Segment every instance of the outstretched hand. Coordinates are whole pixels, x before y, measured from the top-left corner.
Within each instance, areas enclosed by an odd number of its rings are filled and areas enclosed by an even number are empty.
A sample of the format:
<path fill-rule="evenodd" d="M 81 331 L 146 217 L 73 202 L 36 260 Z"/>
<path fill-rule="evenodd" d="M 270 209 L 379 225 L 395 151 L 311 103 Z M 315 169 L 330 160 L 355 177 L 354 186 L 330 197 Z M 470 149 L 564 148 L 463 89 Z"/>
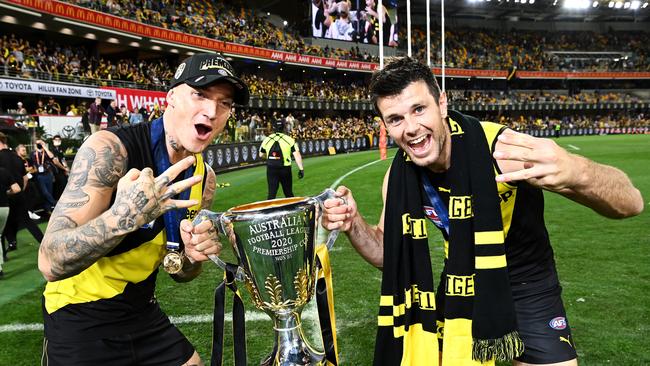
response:
<path fill-rule="evenodd" d="M 178 162 L 170 167 L 158 177 L 154 177 L 152 168 L 145 168 L 141 171 L 133 168 L 123 177 L 118 182 L 115 201 L 110 211 L 118 217 L 118 229 L 130 232 L 154 220 L 164 213 L 172 209 L 185 208 L 198 204 L 197 200 L 177 200 L 171 198 L 182 192 L 201 181 L 202 176 L 193 176 L 173 184 L 169 185 L 179 174 L 194 164 L 195 159 L 192 155 Z"/>
<path fill-rule="evenodd" d="M 498 142 L 493 155 L 504 172 L 496 177 L 496 182 L 510 182 L 523 180 L 534 186 L 551 191 L 558 192 L 573 188 L 579 183 L 583 160 L 578 156 L 569 153 L 550 139 L 539 138 L 507 129 L 498 138 Z"/>

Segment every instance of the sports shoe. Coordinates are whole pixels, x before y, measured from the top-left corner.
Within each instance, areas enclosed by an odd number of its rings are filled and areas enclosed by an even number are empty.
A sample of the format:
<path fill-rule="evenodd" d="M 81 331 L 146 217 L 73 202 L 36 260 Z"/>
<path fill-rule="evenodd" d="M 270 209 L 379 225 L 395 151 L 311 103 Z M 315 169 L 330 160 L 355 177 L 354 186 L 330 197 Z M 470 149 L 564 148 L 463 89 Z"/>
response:
<path fill-rule="evenodd" d="M 41 217 L 35 213 L 31 212 L 33 211 L 28 211 L 28 213 L 29 217 L 33 220 L 39 220 Z"/>

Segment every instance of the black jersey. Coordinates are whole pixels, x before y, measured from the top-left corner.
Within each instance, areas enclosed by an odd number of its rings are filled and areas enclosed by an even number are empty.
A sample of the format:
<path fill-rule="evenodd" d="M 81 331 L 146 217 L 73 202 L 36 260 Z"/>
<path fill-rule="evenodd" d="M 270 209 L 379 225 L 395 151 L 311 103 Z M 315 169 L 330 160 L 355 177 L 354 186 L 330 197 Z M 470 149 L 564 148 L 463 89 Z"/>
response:
<path fill-rule="evenodd" d="M 48 339 L 55 339 L 59 341 L 72 341 L 93 340 L 132 332 L 156 321 L 165 316 L 155 300 L 154 294 L 156 277 L 160 263 L 167 251 L 163 217 L 159 217 L 151 227 L 143 227 L 129 234 L 110 252 L 81 273 L 66 279 L 48 283 L 44 292 L 43 307 L 45 334 Z M 127 150 L 128 169 L 136 168 L 140 170 L 149 167 L 155 170 L 151 149 L 150 122 L 129 126 L 110 129 L 120 140 Z M 195 174 L 201 174 L 205 178 L 205 172 L 202 157 L 198 153 Z M 197 184 L 199 202 L 201 197 L 202 184 Z M 193 188 L 191 195 L 196 199 L 197 195 Z"/>
<path fill-rule="evenodd" d="M 519 182 L 515 184 L 497 183 L 502 218 L 505 236 L 505 247 L 510 283 L 515 284 L 556 278 L 556 274 L 552 249 L 544 221 L 544 200 L 542 190 L 523 182 Z M 448 207 L 449 199 L 449 186 L 447 182 L 445 173 L 433 173 L 426 169 L 428 179 L 437 190 L 443 203 Z M 488 122 L 481 122 L 492 153 L 499 134 L 506 128 L 502 125 Z M 501 174 L 497 165 L 494 161 L 495 174 Z M 445 241 L 445 254 L 447 254 L 448 241 Z M 442 234 L 446 237 L 446 232 Z"/>

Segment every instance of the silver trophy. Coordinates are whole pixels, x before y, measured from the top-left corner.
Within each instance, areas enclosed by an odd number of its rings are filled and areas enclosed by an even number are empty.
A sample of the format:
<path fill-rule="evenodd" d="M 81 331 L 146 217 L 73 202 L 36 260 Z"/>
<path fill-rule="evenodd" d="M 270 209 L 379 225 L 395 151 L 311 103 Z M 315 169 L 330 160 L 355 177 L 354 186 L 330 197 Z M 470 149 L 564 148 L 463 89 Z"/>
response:
<path fill-rule="evenodd" d="M 316 349 L 307 342 L 302 331 L 300 314 L 313 295 L 316 278 L 315 251 L 320 216 L 323 202 L 327 199 L 335 197 L 333 190 L 329 189 L 315 197 L 297 197 L 262 201 L 234 207 L 221 214 L 202 209 L 196 216 L 195 224 L 208 220 L 227 237 L 235 253 L 239 263 L 236 273 L 236 279 L 243 282 L 250 293 L 255 306 L 269 315 L 274 322 L 275 338 L 275 348 L 261 365 L 324 365 L 324 352 Z M 329 250 L 335 241 L 338 231 L 331 231 L 325 244 Z M 218 257 L 214 255 L 209 257 L 224 270 L 226 264 Z"/>

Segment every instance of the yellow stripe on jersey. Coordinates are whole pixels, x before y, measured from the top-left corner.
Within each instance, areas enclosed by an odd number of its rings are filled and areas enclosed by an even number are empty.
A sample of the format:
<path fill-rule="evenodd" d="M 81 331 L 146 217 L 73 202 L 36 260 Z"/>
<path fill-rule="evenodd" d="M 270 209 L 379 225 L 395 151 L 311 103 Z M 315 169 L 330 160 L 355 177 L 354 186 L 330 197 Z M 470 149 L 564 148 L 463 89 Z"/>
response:
<path fill-rule="evenodd" d="M 148 278 L 158 267 L 167 251 L 165 230 L 163 230 L 152 240 L 142 244 L 126 252 L 108 257 L 102 257 L 88 268 L 77 275 L 58 281 L 47 283 L 44 293 L 46 311 L 50 314 L 68 305 L 86 303 L 104 299 L 109 299 L 123 293 L 126 287 L 130 282 L 136 284 Z M 188 209 L 188 217 L 200 210 L 204 180 L 191 188 L 190 199 L 198 200 L 198 204 Z M 205 168 L 201 154 L 195 154 L 196 162 L 194 175 L 204 177 Z"/>

